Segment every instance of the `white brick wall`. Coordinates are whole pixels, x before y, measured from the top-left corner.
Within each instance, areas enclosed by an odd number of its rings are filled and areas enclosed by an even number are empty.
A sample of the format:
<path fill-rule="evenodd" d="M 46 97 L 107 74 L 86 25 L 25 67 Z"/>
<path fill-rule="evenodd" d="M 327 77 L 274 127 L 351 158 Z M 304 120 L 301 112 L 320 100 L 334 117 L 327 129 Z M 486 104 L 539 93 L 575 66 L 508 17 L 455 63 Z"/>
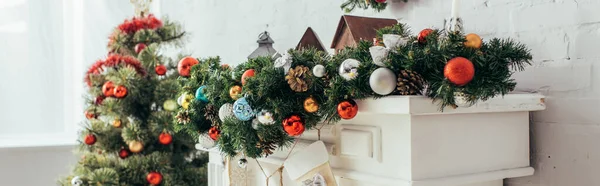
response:
<path fill-rule="evenodd" d="M 600 186 L 600 109 L 600 31 L 600 1 L 596 0 L 462 0 L 461 14 L 464 20 L 466 31 L 481 34 L 484 38 L 497 37 L 512 37 L 528 45 L 534 54 L 534 66 L 523 72 L 515 75 L 519 83 L 518 90 L 540 92 L 548 96 L 547 101 L 548 110 L 533 114 L 532 133 L 532 158 L 536 171 L 535 176 L 508 180 L 507 186 Z M 282 51 L 295 46 L 307 26 L 312 26 L 325 45 L 329 46 L 340 16 L 343 12 L 338 7 L 343 0 L 239 0 L 233 1 L 211 0 L 201 1 L 163 1 L 161 12 L 176 20 L 184 22 L 187 30 L 192 34 L 187 49 L 197 56 L 222 56 L 225 62 L 232 64 L 243 62 L 246 56 L 257 47 L 255 40 L 258 34 L 265 29 L 271 32 L 277 50 Z M 378 14 L 372 11 L 354 11 L 354 15 L 400 18 L 411 26 L 414 33 L 426 27 L 442 27 L 443 19 L 450 14 L 451 0 L 409 0 L 410 4 L 395 4 L 386 11 Z"/>

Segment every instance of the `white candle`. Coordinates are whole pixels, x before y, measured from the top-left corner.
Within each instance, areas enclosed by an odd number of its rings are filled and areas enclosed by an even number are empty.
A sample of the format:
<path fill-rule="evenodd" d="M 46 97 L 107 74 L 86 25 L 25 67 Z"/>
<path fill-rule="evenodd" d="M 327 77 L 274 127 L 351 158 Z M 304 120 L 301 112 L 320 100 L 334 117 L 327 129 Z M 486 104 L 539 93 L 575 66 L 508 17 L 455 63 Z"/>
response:
<path fill-rule="evenodd" d="M 459 5 L 459 0 L 453 0 L 452 7 L 451 17 L 454 18 L 458 18 L 459 16 L 458 10 L 459 8 L 458 9 Z"/>

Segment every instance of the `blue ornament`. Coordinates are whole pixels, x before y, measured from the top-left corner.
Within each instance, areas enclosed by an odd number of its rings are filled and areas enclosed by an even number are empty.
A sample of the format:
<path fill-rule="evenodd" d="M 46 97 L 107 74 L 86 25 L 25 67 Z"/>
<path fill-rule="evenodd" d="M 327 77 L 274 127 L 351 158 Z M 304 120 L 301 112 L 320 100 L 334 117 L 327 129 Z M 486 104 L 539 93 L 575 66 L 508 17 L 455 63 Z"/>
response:
<path fill-rule="evenodd" d="M 247 121 L 251 120 L 254 116 L 255 113 L 254 112 L 251 107 L 247 101 L 245 97 L 243 97 L 234 102 L 233 108 L 233 112 L 236 118 L 242 121 Z"/>
<path fill-rule="evenodd" d="M 204 93 L 206 86 L 204 85 L 200 87 L 199 87 L 196 92 L 195 96 L 196 100 L 201 101 L 205 103 L 207 103 L 209 101 L 206 97 Z"/>

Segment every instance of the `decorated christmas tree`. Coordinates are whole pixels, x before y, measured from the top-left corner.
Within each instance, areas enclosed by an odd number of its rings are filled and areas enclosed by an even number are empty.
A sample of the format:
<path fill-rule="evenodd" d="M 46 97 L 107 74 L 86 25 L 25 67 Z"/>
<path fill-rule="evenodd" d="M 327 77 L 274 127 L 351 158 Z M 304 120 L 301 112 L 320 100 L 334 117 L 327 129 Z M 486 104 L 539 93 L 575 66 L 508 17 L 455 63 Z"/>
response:
<path fill-rule="evenodd" d="M 58 181 L 62 185 L 206 185 L 205 166 L 207 159 L 205 155 L 196 153 L 195 145 L 197 138 L 185 132 L 176 132 L 173 120 L 179 107 L 175 99 L 180 88 L 178 81 L 180 74 L 176 72 L 177 65 L 174 61 L 158 52 L 166 46 L 180 46 L 185 33 L 178 24 L 165 20 L 161 20 L 147 13 L 147 2 L 144 4 L 136 3 L 137 16 L 125 21 L 116 28 L 110 36 L 108 44 L 109 53 L 106 58 L 98 61 L 90 67 L 85 76 L 87 91 L 87 102 L 85 114 L 87 118 L 80 135 L 79 154 L 82 156 L 71 175 Z M 196 60 L 188 58 L 184 60 Z"/>

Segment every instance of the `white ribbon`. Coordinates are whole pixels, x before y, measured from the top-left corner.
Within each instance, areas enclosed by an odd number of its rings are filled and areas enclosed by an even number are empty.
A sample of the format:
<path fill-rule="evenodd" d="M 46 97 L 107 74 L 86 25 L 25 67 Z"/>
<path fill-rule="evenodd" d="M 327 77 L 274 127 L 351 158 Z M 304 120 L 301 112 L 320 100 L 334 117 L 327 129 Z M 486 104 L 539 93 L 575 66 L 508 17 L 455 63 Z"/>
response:
<path fill-rule="evenodd" d="M 275 60 L 274 67 L 277 68 L 284 68 L 284 72 L 286 75 L 291 67 L 293 61 L 292 60 L 292 56 L 288 53 L 287 52 L 280 57 Z"/>
<path fill-rule="evenodd" d="M 386 47 L 380 46 L 376 46 L 370 47 L 369 51 L 370 51 L 374 64 L 375 64 L 379 66 L 383 67 L 387 66 L 383 63 L 387 57 L 387 56 L 390 51 L 394 51 L 397 47 L 401 45 L 405 45 L 408 41 L 407 39 L 402 37 L 402 36 L 394 34 L 384 34 L 383 37 L 383 42 L 385 46 Z"/>

